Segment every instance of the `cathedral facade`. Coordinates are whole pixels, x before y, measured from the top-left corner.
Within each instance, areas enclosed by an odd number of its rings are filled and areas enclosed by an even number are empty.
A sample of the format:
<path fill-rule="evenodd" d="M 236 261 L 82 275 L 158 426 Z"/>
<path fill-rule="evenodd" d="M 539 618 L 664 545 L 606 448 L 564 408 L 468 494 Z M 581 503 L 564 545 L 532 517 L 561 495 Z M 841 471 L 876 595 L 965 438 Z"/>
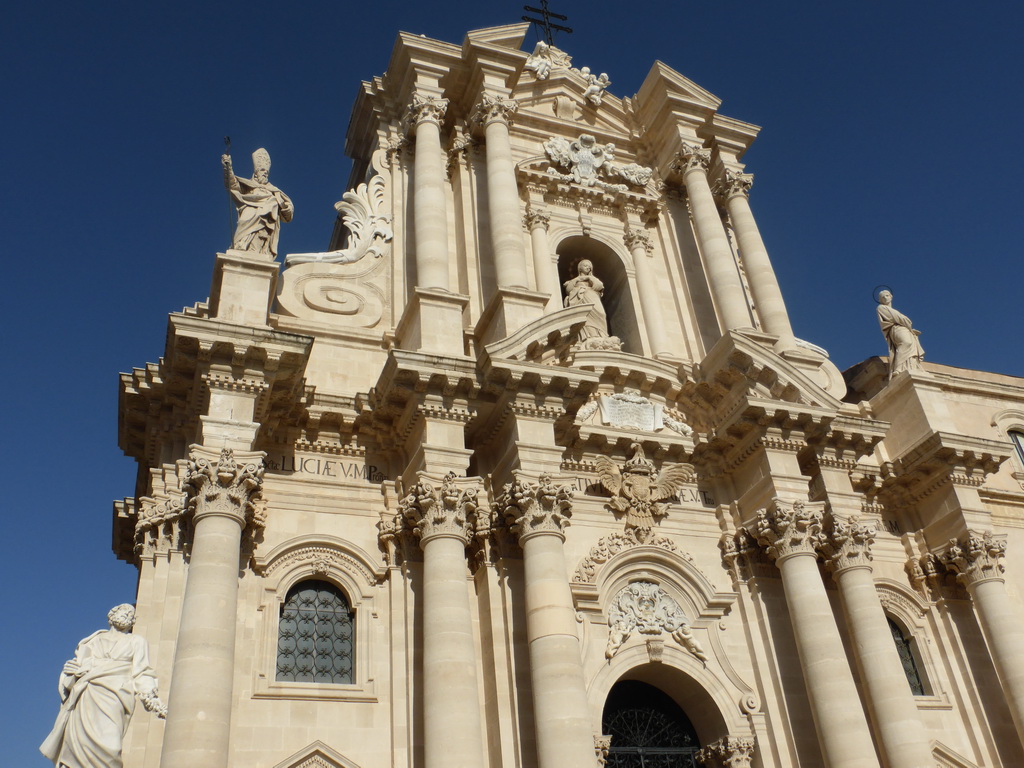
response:
<path fill-rule="evenodd" d="M 287 254 L 288 196 L 268 182 L 270 157 L 257 151 L 251 180 L 224 159 L 225 182 L 240 217 L 232 247 L 217 255 L 209 300 L 170 316 L 164 357 L 121 377 L 119 441 L 139 465 L 137 488 L 114 508 L 114 552 L 140 569 L 135 631 L 144 637 L 167 703 L 167 721 L 137 712 L 122 750 L 127 768 L 481 768 L 710 767 L 957 768 L 1024 765 L 1024 570 L 1003 560 L 1024 547 L 1024 380 L 924 363 L 908 320 L 884 303 L 891 353 L 841 373 L 822 349 L 796 338 L 750 203 L 752 179 L 741 159 L 760 129 L 719 113 L 720 99 L 658 61 L 632 99 L 612 95 L 607 78 L 546 43 L 523 51 L 526 23 L 472 31 L 460 45 L 400 33 L 386 73 L 361 85 L 345 145 L 355 165 L 328 252 Z"/>

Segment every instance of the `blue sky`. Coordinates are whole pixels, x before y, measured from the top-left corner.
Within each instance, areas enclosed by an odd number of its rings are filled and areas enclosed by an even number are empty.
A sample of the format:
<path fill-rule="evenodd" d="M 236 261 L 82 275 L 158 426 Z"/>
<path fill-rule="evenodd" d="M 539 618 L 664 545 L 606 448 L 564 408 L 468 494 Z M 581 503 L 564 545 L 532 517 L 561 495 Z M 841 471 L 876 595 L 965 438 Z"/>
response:
<path fill-rule="evenodd" d="M 272 180 L 294 199 L 297 214 L 281 235 L 283 253 L 324 249 L 349 171 L 342 144 L 359 81 L 383 73 L 398 29 L 459 43 L 467 29 L 518 21 L 518 2 L 229 3 L 43 2 L 7 7 L 0 35 L 4 96 L 0 132 L 4 255 L 11 279 L 5 296 L 5 503 L 2 574 L 13 602 L 1 643 L 9 666 L 0 695 L 1 765 L 45 766 L 36 749 L 57 714 L 56 675 L 80 638 L 102 626 L 109 606 L 134 599 L 135 571 L 110 555 L 111 500 L 134 492 L 135 466 L 116 446 L 117 373 L 160 357 L 168 313 L 207 298 L 214 253 L 228 244 L 228 210 L 218 162 L 224 134 L 231 135 L 238 171 L 248 173 L 250 151 L 264 145 L 273 157 Z M 896 307 L 913 318 L 930 361 L 1024 376 L 1021 312 L 1022 171 L 1024 6 L 1018 3 L 906 2 L 592 2 L 552 0 L 576 32 L 556 40 L 579 64 L 610 73 L 614 95 L 633 95 L 657 57 L 725 100 L 721 112 L 765 127 L 745 159 L 757 179 L 750 200 L 783 288 L 797 335 L 827 348 L 840 369 L 886 350 L 875 317 L 871 290 L 881 282 L 892 286 Z M 29 589 L 43 605 L 26 611 Z"/>

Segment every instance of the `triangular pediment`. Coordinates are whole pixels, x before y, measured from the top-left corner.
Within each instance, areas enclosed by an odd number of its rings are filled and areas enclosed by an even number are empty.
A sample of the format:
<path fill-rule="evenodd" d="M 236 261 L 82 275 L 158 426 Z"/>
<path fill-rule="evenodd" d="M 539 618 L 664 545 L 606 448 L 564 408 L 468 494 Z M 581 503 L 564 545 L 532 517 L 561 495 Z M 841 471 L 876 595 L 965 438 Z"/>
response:
<path fill-rule="evenodd" d="M 317 740 L 277 764 L 274 768 L 360 768 L 356 763 L 350 760 L 320 740 Z"/>
<path fill-rule="evenodd" d="M 522 74 L 511 95 L 520 103 L 519 122 L 528 116 L 564 127 L 565 134 L 575 132 L 605 133 L 621 141 L 631 133 L 624 101 L 606 91 L 599 106 L 591 105 L 584 97 L 587 81 L 576 71 L 568 69 L 553 72 L 546 80 L 537 80 L 528 73 Z"/>
<path fill-rule="evenodd" d="M 515 24 L 498 26 L 469 31 L 466 36 L 466 42 L 481 43 L 519 50 L 525 38 L 530 25 L 528 21 Z"/>
<path fill-rule="evenodd" d="M 647 90 L 659 85 L 674 96 L 684 98 L 716 112 L 723 100 L 661 61 L 656 60 L 637 94 L 642 94 Z"/>

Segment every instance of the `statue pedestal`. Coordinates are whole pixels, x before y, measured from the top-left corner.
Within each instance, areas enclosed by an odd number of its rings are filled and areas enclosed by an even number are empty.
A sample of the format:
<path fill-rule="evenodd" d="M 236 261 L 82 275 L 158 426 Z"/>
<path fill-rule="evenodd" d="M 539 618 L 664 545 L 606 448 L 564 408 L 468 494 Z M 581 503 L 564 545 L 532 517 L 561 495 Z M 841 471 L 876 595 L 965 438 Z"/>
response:
<path fill-rule="evenodd" d="M 461 356 L 465 355 L 463 335 L 463 313 L 469 302 L 468 296 L 435 289 L 416 287 L 399 322 L 396 335 L 399 348 L 448 355 Z"/>
<path fill-rule="evenodd" d="M 210 309 L 212 318 L 241 325 L 267 327 L 270 308 L 275 295 L 279 266 L 270 255 L 229 249 L 224 253 L 217 253 L 210 295 Z"/>
<path fill-rule="evenodd" d="M 547 304 L 551 297 L 547 294 L 514 287 L 498 288 L 484 310 L 475 328 L 475 333 L 482 346 L 506 338 L 544 315 Z"/>

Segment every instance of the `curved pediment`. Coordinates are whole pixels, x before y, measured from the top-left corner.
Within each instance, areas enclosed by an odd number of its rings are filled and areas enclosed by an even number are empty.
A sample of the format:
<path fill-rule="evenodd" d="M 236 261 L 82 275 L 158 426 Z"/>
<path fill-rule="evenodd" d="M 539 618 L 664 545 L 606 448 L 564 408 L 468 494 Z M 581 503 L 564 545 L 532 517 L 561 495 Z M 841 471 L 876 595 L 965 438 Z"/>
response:
<path fill-rule="evenodd" d="M 577 305 L 546 314 L 505 338 L 487 345 L 484 348 L 489 357 L 509 360 L 539 362 L 551 362 L 563 355 L 577 338 L 591 312 L 590 305 Z"/>

